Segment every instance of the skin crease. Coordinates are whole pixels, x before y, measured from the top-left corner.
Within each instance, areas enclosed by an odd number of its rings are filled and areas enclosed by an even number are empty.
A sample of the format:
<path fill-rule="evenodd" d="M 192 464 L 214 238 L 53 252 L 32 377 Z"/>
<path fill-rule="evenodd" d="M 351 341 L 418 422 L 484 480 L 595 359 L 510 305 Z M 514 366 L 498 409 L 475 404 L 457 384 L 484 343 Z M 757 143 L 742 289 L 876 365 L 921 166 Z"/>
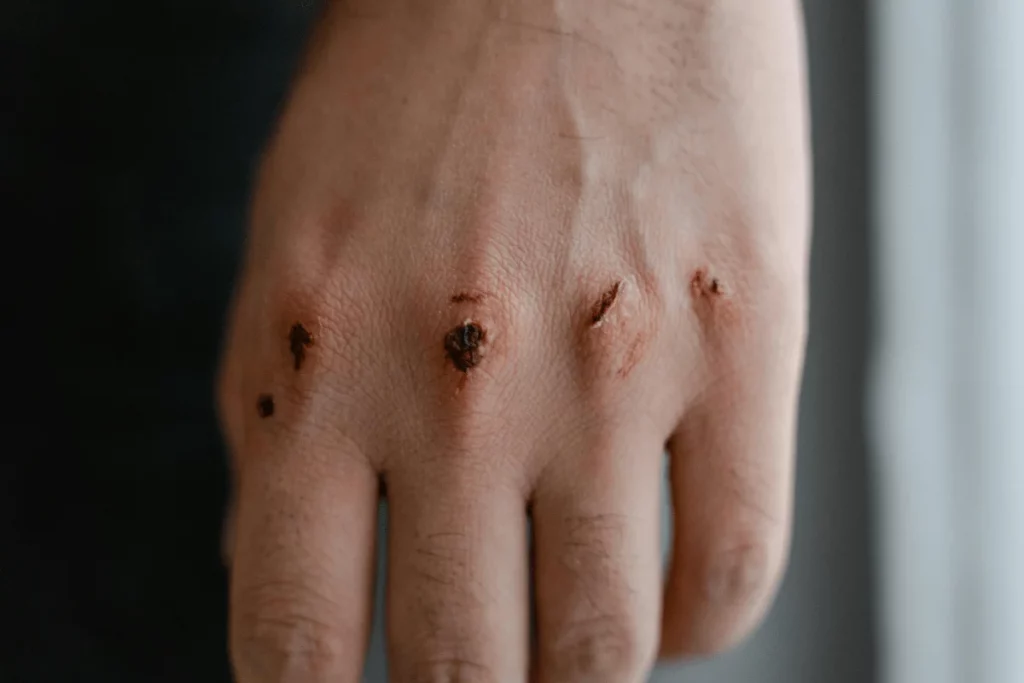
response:
<path fill-rule="evenodd" d="M 262 165 L 255 191 L 246 263 L 236 292 L 218 397 L 237 485 L 225 548 L 231 560 L 231 651 L 238 681 L 359 681 L 369 631 L 379 482 L 385 480 L 390 509 L 387 623 L 392 680 L 401 682 L 642 681 L 656 658 L 714 655 L 747 635 L 766 611 L 783 570 L 789 537 L 795 410 L 805 337 L 809 189 L 801 19 L 796 0 L 751 3 L 744 0 L 356 0 L 328 3 Z M 675 530 L 671 564 L 663 578 L 659 547 L 659 480 L 665 444 L 669 445 Z M 536 580 L 536 640 L 530 638 L 528 584 L 531 570 Z M 311 338 L 297 364 L 289 334 L 298 324 Z M 534 528 L 533 567 L 528 563 L 527 509 Z M 260 417 L 260 396 L 273 396 L 273 415 Z M 472 363 L 453 364 L 454 352 L 472 353 Z"/>

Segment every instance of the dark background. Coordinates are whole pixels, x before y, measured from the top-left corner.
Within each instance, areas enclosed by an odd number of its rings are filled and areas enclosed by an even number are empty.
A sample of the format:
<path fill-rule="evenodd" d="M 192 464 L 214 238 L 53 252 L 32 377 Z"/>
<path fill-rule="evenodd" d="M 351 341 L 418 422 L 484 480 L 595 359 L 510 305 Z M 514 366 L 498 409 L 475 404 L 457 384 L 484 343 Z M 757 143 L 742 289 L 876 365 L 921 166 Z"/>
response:
<path fill-rule="evenodd" d="M 228 481 L 213 408 L 213 383 L 224 313 L 241 248 L 250 181 L 264 140 L 270 131 L 314 9 L 300 0 L 3 0 L 0 4 L 0 196 L 2 200 L 5 376 L 4 442 L 0 449 L 0 609 L 7 635 L 0 639 L 0 683 L 66 681 L 226 681 L 225 630 L 226 584 L 219 556 L 220 520 Z M 738 652 L 716 663 L 657 673 L 657 680 L 869 683 L 874 674 L 870 525 L 862 423 L 862 379 L 868 329 L 866 152 L 865 3 L 807 0 L 814 103 L 817 204 L 813 263 L 812 328 L 803 404 L 793 565 L 767 627 Z M 379 672 L 379 653 L 369 666 Z"/>
<path fill-rule="evenodd" d="M 225 579 L 219 558 L 219 525 L 226 488 L 224 456 L 214 415 L 212 387 L 224 313 L 240 251 L 250 178 L 280 102 L 312 12 L 291 1 L 4 0 L 0 14 L 0 62 L 2 66 L 2 181 L 8 226 L 24 243 L 4 254 L 12 280 L 16 327 L 4 340 L 18 375 L 17 420 L 8 412 L 12 441 L 2 448 L 3 630 L 0 681 L 227 681 L 225 649 Z M 12 277 L 14 267 L 28 269 L 29 277 Z"/>

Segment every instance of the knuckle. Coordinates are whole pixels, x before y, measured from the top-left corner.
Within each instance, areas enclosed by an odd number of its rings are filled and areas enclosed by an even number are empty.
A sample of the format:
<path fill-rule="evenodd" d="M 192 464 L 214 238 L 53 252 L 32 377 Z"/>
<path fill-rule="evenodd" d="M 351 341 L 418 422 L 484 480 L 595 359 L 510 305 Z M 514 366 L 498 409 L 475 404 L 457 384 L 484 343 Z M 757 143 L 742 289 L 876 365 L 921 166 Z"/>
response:
<path fill-rule="evenodd" d="M 545 657 L 546 675 L 555 680 L 613 681 L 619 682 L 637 680 L 647 671 L 653 660 L 653 643 L 644 642 L 635 619 L 620 615 L 616 616 L 609 615 L 584 620 L 571 625 L 559 636 L 554 639 Z"/>
<path fill-rule="evenodd" d="M 781 265 L 782 257 L 770 258 L 759 248 L 711 254 L 711 258 L 690 270 L 689 289 L 690 311 L 705 352 L 714 356 L 736 354 L 747 356 L 755 349 L 792 347 L 801 343 L 806 334 L 807 298 L 805 278 Z"/>
<path fill-rule="evenodd" d="M 232 623 L 231 646 L 232 660 L 240 681 L 300 681 L 325 679 L 343 680 L 347 650 L 345 644 L 348 639 L 342 629 L 323 615 L 339 612 L 328 603 L 310 601 L 308 595 L 297 598 L 295 587 L 283 584 L 262 586 L 240 596 Z M 328 607 L 313 607 L 318 602 Z"/>
<path fill-rule="evenodd" d="M 697 619 L 701 626 L 691 631 L 692 640 L 679 650 L 703 656 L 712 656 L 732 649 L 750 635 L 761 622 L 779 585 L 784 566 L 783 553 L 764 539 L 754 539 L 708 551 L 698 562 L 693 584 L 695 610 L 691 617 Z"/>
<path fill-rule="evenodd" d="M 440 658 L 430 658 L 417 661 L 408 668 L 408 676 L 401 680 L 407 680 L 411 683 L 493 683 L 498 680 L 489 667 L 477 661 L 455 656 Z"/>
<path fill-rule="evenodd" d="M 565 521 L 567 526 L 566 553 L 573 556 L 580 555 L 588 562 L 599 560 L 610 561 L 613 555 L 619 553 L 630 528 L 629 519 L 626 515 L 611 513 L 594 513 L 567 517 Z"/>
<path fill-rule="evenodd" d="M 626 379 L 650 356 L 650 349 L 663 315 L 663 305 L 652 277 L 641 274 L 612 279 L 608 285 L 589 292 L 589 299 L 584 302 L 582 319 L 579 325 L 579 364 L 587 384 L 599 384 Z"/>
<path fill-rule="evenodd" d="M 458 286 L 431 292 L 428 297 L 443 305 L 439 312 L 420 311 L 418 324 L 425 332 L 424 337 L 430 347 L 440 346 L 443 351 L 442 357 L 449 376 L 461 378 L 475 376 L 504 377 L 523 353 L 527 354 L 532 336 L 531 329 L 535 323 L 523 305 L 523 299 L 506 286 L 488 286 L 490 277 L 463 277 Z"/>
<path fill-rule="evenodd" d="M 270 433 L 280 436 L 300 431 L 315 431 L 324 436 L 336 436 L 332 424 L 361 424 L 369 419 L 380 402 L 386 380 L 370 381 L 380 362 L 380 354 L 376 351 L 386 317 L 383 313 L 371 317 L 366 311 L 367 288 L 339 287 L 307 277 L 301 281 L 285 276 L 279 288 L 269 292 L 243 293 L 232 323 L 232 337 L 226 347 L 217 389 L 217 405 L 231 451 L 241 461 L 248 456 L 251 435 Z"/>
<path fill-rule="evenodd" d="M 332 282 L 300 286 L 296 285 L 280 295 L 274 320 L 274 333 L 278 340 L 276 349 L 277 363 L 282 370 L 291 371 L 295 378 L 312 374 L 301 370 L 338 370 L 355 365 L 368 341 L 363 336 L 376 331 L 371 323 L 380 317 L 372 314 L 365 285 L 358 286 L 347 282 L 341 283 Z M 297 328 L 304 336 L 292 336 Z"/>
<path fill-rule="evenodd" d="M 706 603 L 717 606 L 743 607 L 758 602 L 774 590 L 779 572 L 771 558 L 775 554 L 766 541 L 759 539 L 753 539 L 734 545 L 708 552 L 702 565 L 698 581 L 702 598 Z"/>

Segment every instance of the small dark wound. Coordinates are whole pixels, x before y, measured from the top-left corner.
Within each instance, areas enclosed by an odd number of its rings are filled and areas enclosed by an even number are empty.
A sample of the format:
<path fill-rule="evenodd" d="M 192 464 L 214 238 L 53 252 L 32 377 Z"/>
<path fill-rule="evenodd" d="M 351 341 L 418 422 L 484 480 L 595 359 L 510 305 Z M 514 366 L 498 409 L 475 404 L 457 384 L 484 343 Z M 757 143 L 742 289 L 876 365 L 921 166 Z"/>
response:
<path fill-rule="evenodd" d="M 294 359 L 294 369 L 299 370 L 305 358 L 306 348 L 313 344 L 313 339 L 311 335 L 301 323 L 295 323 L 292 327 L 289 335 L 290 351 Z"/>
<path fill-rule="evenodd" d="M 446 335 L 444 343 L 445 351 L 456 369 L 464 373 L 479 363 L 481 358 L 481 345 L 484 339 L 484 331 L 477 323 L 468 322 L 453 329 Z"/>
<path fill-rule="evenodd" d="M 592 309 L 591 322 L 592 326 L 599 324 L 604 318 L 607 312 L 615 302 L 621 287 L 621 282 L 616 282 L 612 287 L 603 294 L 599 301 L 595 303 Z"/>
<path fill-rule="evenodd" d="M 272 396 L 268 394 L 263 394 L 258 398 L 257 407 L 260 418 L 266 418 L 270 417 L 274 414 L 275 406 L 274 400 Z"/>
<path fill-rule="evenodd" d="M 716 277 L 710 277 L 705 269 L 701 268 L 696 271 L 691 279 L 691 288 L 696 296 L 703 297 L 712 296 L 717 297 L 725 294 L 725 285 Z"/>
<path fill-rule="evenodd" d="M 450 300 L 452 304 L 463 303 L 479 303 L 483 297 L 479 295 L 466 292 L 461 292 L 452 296 Z"/>

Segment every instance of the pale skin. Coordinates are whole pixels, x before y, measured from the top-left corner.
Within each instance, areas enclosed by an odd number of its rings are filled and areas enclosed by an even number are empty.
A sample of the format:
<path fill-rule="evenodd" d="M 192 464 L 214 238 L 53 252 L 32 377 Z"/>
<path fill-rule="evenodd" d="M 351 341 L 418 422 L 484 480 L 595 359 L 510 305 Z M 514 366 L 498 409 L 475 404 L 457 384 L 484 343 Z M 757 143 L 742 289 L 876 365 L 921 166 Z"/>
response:
<path fill-rule="evenodd" d="M 236 504 L 227 545 L 231 561 L 230 646 L 239 682 L 359 682 L 371 619 L 377 506 L 384 481 L 390 514 L 386 614 L 391 680 L 405 682 L 642 682 L 656 659 L 707 656 L 736 645 L 765 615 L 784 568 L 789 536 L 796 404 L 805 337 L 809 189 L 801 16 L 797 0 L 356 0 L 328 3 L 262 166 L 255 192 L 246 264 L 237 291 L 218 394 L 235 473 Z M 664 572 L 660 552 L 660 478 L 667 449 L 674 516 L 673 550 Z M 535 581 L 536 632 L 531 636 L 529 583 Z"/>

